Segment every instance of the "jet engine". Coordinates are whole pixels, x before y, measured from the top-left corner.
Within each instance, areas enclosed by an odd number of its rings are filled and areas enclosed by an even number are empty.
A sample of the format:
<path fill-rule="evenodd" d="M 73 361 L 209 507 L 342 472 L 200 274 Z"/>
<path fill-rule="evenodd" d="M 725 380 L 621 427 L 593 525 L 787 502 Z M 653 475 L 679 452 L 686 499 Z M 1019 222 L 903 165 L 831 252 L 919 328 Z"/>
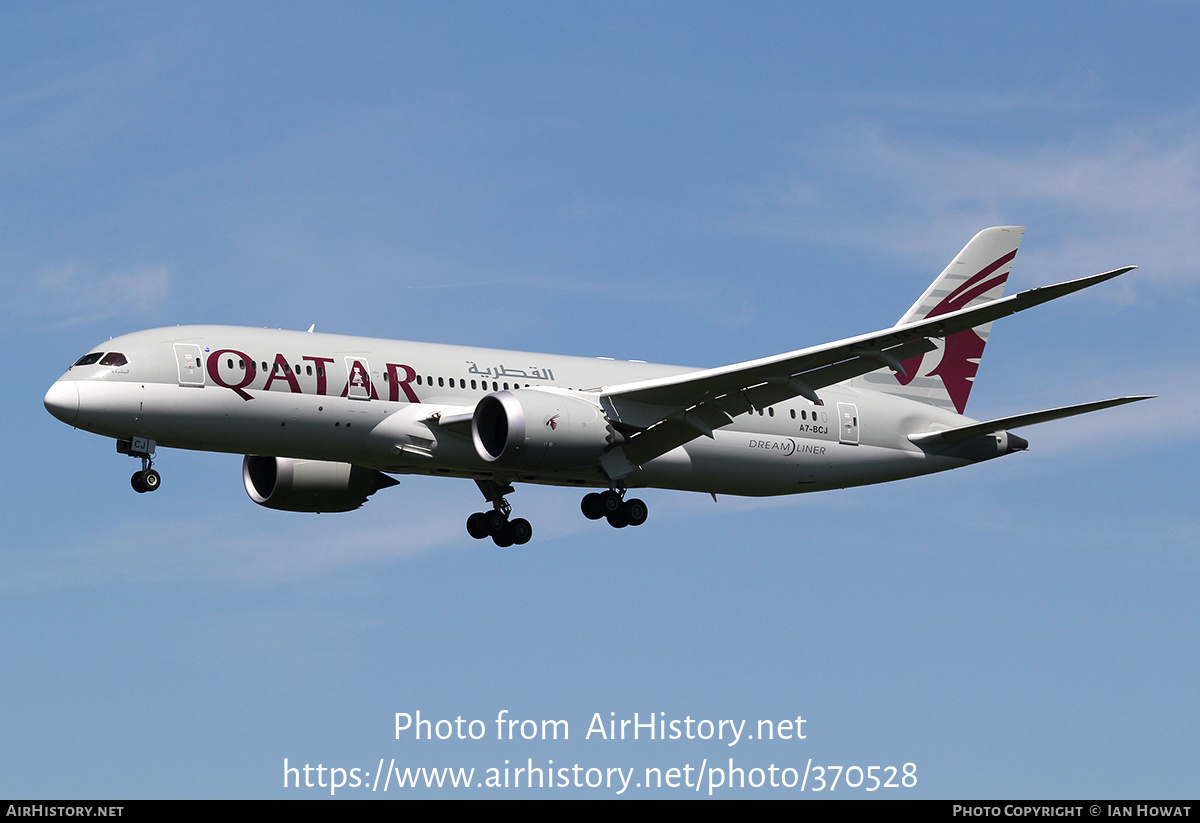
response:
<path fill-rule="evenodd" d="M 346 463 L 246 455 L 243 464 L 243 479 L 247 493 L 254 502 L 272 509 L 301 512 L 342 512 L 357 509 L 374 493 L 380 489 L 396 485 L 398 481 L 384 473 Z"/>
<path fill-rule="evenodd" d="M 499 465 L 532 468 L 576 468 L 594 464 L 609 447 L 623 440 L 598 405 L 582 397 L 537 389 L 519 389 L 514 391 L 501 391 L 484 396 L 477 404 L 472 421 L 472 436 L 477 453 L 485 461 Z"/>

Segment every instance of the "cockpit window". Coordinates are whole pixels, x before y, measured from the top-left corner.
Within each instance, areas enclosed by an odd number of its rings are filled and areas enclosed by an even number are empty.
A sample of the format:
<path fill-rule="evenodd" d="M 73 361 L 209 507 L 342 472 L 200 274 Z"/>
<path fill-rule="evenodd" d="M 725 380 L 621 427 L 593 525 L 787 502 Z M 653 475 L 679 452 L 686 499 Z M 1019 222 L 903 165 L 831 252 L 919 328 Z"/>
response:
<path fill-rule="evenodd" d="M 73 366 L 88 366 L 97 363 L 104 354 L 101 352 L 93 352 L 95 353 L 90 353 L 80 358 Z"/>
<path fill-rule="evenodd" d="M 127 359 L 122 353 L 116 352 L 110 352 L 104 356 L 102 360 L 100 360 L 100 365 L 105 366 L 117 367 L 125 365 L 128 363 Z"/>

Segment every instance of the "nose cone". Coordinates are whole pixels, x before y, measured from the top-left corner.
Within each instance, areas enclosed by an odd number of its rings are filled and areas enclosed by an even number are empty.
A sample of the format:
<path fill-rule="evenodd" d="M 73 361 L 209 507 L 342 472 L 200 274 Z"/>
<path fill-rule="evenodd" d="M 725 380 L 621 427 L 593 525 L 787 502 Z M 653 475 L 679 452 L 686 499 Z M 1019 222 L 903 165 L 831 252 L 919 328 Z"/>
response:
<path fill-rule="evenodd" d="M 59 380 L 53 384 L 45 395 L 44 404 L 47 410 L 54 416 L 65 423 L 72 424 L 78 415 L 79 407 L 79 395 L 76 382 L 72 380 Z"/>

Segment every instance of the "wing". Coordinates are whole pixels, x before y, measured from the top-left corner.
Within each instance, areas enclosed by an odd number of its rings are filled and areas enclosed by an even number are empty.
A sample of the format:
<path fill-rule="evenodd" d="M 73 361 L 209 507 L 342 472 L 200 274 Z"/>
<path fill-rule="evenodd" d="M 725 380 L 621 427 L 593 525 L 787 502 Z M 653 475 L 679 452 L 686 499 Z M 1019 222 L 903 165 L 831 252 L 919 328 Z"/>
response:
<path fill-rule="evenodd" d="M 738 364 L 600 389 L 600 401 L 613 423 L 627 435 L 627 443 L 605 455 L 602 465 L 612 478 L 624 476 L 638 466 L 702 435 L 712 437 L 714 430 L 732 422 L 735 416 L 800 396 L 819 403 L 818 389 L 888 366 L 904 375 L 901 362 L 936 347 L 930 340 L 980 326 L 1116 277 L 1137 267 L 1131 266 L 1083 278 L 1030 290 L 951 313 L 813 347 Z"/>

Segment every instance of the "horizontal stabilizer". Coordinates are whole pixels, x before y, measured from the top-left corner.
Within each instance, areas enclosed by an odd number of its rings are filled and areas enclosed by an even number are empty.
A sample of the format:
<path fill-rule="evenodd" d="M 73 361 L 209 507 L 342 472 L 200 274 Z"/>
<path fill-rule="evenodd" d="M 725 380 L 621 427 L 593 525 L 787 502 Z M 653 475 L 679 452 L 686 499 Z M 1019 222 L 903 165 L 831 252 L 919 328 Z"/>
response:
<path fill-rule="evenodd" d="M 1056 420 L 1151 398 L 1155 396 L 1129 396 L 1068 406 L 1028 413 L 976 423 L 936 432 L 909 434 L 908 439 L 915 444 L 920 445 L 954 442 L 1009 429 Z"/>

